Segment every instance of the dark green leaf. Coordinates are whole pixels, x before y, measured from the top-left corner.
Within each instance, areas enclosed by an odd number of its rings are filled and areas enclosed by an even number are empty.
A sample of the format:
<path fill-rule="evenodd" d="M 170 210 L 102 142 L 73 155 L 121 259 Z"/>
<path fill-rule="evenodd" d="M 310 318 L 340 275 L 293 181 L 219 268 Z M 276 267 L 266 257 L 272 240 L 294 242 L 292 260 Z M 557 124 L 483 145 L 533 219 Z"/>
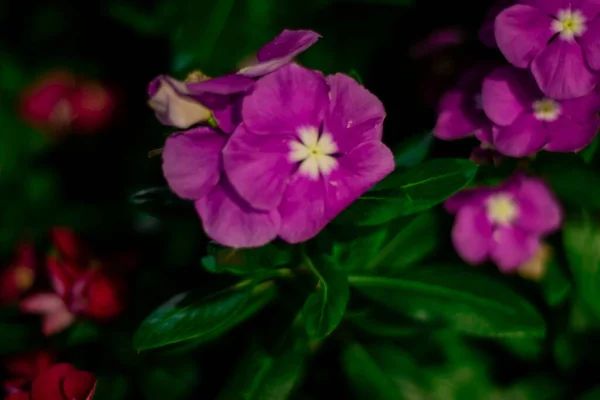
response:
<path fill-rule="evenodd" d="M 581 157 L 575 154 L 553 154 L 540 154 L 534 165 L 536 171 L 548 180 L 551 187 L 558 196 L 567 203 L 574 206 L 595 209 L 600 209 L 600 174 L 590 166 L 585 164 Z"/>
<path fill-rule="evenodd" d="M 134 337 L 134 346 L 138 351 L 161 347 L 183 341 L 198 338 L 214 337 L 215 332 L 223 332 L 224 327 L 231 327 L 232 321 L 241 322 L 239 316 L 247 314 L 248 309 L 252 304 L 251 299 L 255 297 L 273 297 L 271 292 L 274 288 L 271 282 L 266 282 L 257 286 L 244 282 L 244 285 L 240 284 L 209 296 L 201 297 L 193 293 L 185 293 L 176 296 L 153 312 L 140 326 Z"/>
<path fill-rule="evenodd" d="M 115 1 L 110 3 L 109 2 L 107 9 L 110 16 L 116 20 L 128 26 L 140 34 L 145 35 L 157 34 L 162 26 L 161 16 L 153 14 L 155 13 L 150 13 L 129 3 L 120 1 Z"/>
<path fill-rule="evenodd" d="M 355 69 L 351 69 L 348 74 L 351 77 L 355 80 L 360 84 L 363 85 L 363 82 L 361 77 L 359 73 Z"/>
<path fill-rule="evenodd" d="M 208 251 L 208 256 L 204 258 L 202 262 L 204 267 L 210 272 L 215 273 L 221 273 L 226 272 L 238 275 L 259 274 L 266 276 L 272 274 L 276 276 L 282 272 L 275 269 L 284 266 L 292 260 L 292 247 L 287 245 L 277 244 L 271 243 L 265 246 L 257 248 L 237 249 L 224 247 L 214 243 L 210 243 Z"/>
<path fill-rule="evenodd" d="M 198 383 L 199 369 L 197 363 L 192 359 L 179 357 L 170 361 L 166 364 L 145 369 L 142 375 L 141 386 L 145 400 L 163 400 L 167 399 L 174 400 L 178 400 L 189 399 Z"/>
<path fill-rule="evenodd" d="M 572 287 L 571 281 L 556 259 L 553 259 L 548 262 L 547 271 L 541 282 L 542 290 L 548 304 L 552 306 L 555 306 L 563 302 L 571 291 Z"/>
<path fill-rule="evenodd" d="M 509 388 L 503 392 L 504 399 L 524 399 L 547 400 L 554 400 L 559 398 L 563 398 L 567 394 L 565 386 L 563 385 L 551 375 L 538 375 L 525 378 L 515 383 Z"/>
<path fill-rule="evenodd" d="M 313 264 L 311 260 L 307 260 L 308 266 L 318 278 L 316 291 L 308 297 L 303 309 L 303 314 L 305 319 L 307 332 L 312 339 L 322 339 L 331 333 L 338 325 L 341 321 L 345 311 L 349 296 L 349 291 L 347 277 L 345 273 L 332 261 L 324 257 L 319 259 L 317 263 Z"/>
<path fill-rule="evenodd" d="M 588 391 L 577 400 L 596 400 L 600 399 L 600 386 L 598 386 Z"/>
<path fill-rule="evenodd" d="M 35 338 L 34 331 L 35 333 L 35 327 L 28 325 L 5 322 L 0 322 L 0 355 L 26 350 L 28 347 L 32 345 Z"/>
<path fill-rule="evenodd" d="M 428 132 L 425 134 L 416 136 L 402 142 L 398 147 L 394 149 L 395 163 L 397 168 L 410 168 L 415 166 L 424 160 L 428 154 L 433 143 L 433 132 Z"/>
<path fill-rule="evenodd" d="M 590 164 L 593 160 L 598 148 L 598 146 L 600 142 L 600 137 L 597 136 L 586 148 L 582 150 L 579 154 L 585 162 L 585 163 Z"/>
<path fill-rule="evenodd" d="M 390 175 L 359 199 L 340 216 L 340 221 L 364 226 L 379 225 L 395 219 L 399 217 L 424 211 L 442 202 L 469 184 L 477 172 L 477 165 L 467 160 L 457 159 L 434 159 L 423 163 L 407 171 L 396 171 Z"/>
<path fill-rule="evenodd" d="M 309 352 L 308 339 L 304 330 L 293 328 L 284 334 L 272 349 L 259 343 L 255 343 L 249 350 L 236 369 L 232 377 L 218 397 L 218 400 L 281 400 L 288 399 L 303 377 L 306 359 Z"/>
<path fill-rule="evenodd" d="M 463 265 L 455 266 L 437 266 L 423 267 L 405 274 L 400 278 L 353 276 L 349 278 L 350 283 L 366 296 L 382 306 L 417 320 L 445 324 L 458 331 L 477 336 L 494 337 L 515 337 L 543 336 L 545 332 L 545 323 L 538 311 L 526 300 L 496 279 L 488 277 Z"/>
<path fill-rule="evenodd" d="M 563 240 L 566 253 L 575 282 L 578 293 L 587 303 L 597 316 L 600 316 L 600 227 L 597 219 L 587 212 L 581 211 L 578 215 L 570 216 L 564 225 L 563 236 Z"/>
<path fill-rule="evenodd" d="M 117 375 L 108 377 L 103 376 L 99 377 L 96 389 L 94 395 L 94 400 L 126 400 L 128 397 L 128 384 L 127 379 L 123 376 Z"/>

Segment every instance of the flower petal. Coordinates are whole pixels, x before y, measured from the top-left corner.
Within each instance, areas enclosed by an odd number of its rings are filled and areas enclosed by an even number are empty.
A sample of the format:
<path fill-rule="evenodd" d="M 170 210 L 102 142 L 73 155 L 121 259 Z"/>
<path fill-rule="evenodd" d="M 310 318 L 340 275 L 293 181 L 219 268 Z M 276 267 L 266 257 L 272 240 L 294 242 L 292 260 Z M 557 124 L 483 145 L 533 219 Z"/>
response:
<path fill-rule="evenodd" d="M 496 124 L 503 126 L 511 125 L 526 109 L 530 109 L 533 101 L 540 97 L 541 94 L 537 88 L 536 84 L 526 71 L 510 66 L 504 66 L 498 68 L 483 80 L 482 91 L 482 103 L 483 109 L 487 116 Z"/>
<path fill-rule="evenodd" d="M 181 93 L 183 84 L 171 78 L 164 76 L 160 76 L 151 82 L 149 86 L 148 91 L 151 96 L 148 104 L 155 112 L 157 118 L 162 124 L 176 127 L 182 129 L 186 129 L 195 124 L 202 122 L 208 121 L 211 115 L 210 110 L 196 100 Z"/>
<path fill-rule="evenodd" d="M 546 125 L 549 136 L 549 141 L 543 149 L 554 152 L 573 152 L 581 150 L 591 142 L 597 134 L 599 125 L 597 115 L 595 119 L 582 123 L 574 121 L 566 117 L 562 117 Z"/>
<path fill-rule="evenodd" d="M 81 371 L 75 370 L 67 374 L 62 383 L 63 391 L 68 400 L 86 400 L 91 399 L 94 393 L 96 385 L 96 379 L 94 375 L 86 371 Z"/>
<path fill-rule="evenodd" d="M 235 74 L 230 74 L 224 76 L 213 78 L 199 82 L 193 82 L 185 83 L 185 94 L 192 96 L 200 95 L 208 93 L 218 95 L 229 95 L 246 92 L 251 89 L 254 84 L 254 80 L 250 78 Z"/>
<path fill-rule="evenodd" d="M 477 188 L 465 189 L 459 192 L 447 199 L 444 203 L 444 207 L 447 212 L 455 214 L 462 208 L 469 205 L 473 206 L 477 206 L 482 204 L 492 191 L 484 187 L 479 187 Z"/>
<path fill-rule="evenodd" d="M 363 86 L 347 75 L 339 73 L 326 77 L 330 90 L 330 101 L 329 112 L 325 121 L 326 130 L 331 133 L 339 149 L 343 152 L 351 150 L 360 143 L 371 140 L 381 140 L 383 132 L 383 121 L 386 115 L 385 109 L 380 100 Z"/>
<path fill-rule="evenodd" d="M 324 178 L 325 183 L 326 209 L 325 217 L 330 221 L 344 209 L 370 188 L 394 170 L 394 158 L 392 152 L 382 143 L 378 141 L 369 141 L 361 144 L 345 155 L 337 159 L 339 165 L 330 174 Z"/>
<path fill-rule="evenodd" d="M 564 100 L 560 102 L 561 114 L 564 117 L 580 123 L 595 123 L 598 118 L 598 111 L 600 108 L 600 98 L 595 91 L 588 95 L 568 100 Z"/>
<path fill-rule="evenodd" d="M 280 226 L 280 220 L 279 213 L 275 210 L 267 212 L 253 209 L 237 194 L 229 182 L 223 177 L 218 185 L 213 188 L 208 194 L 194 203 L 202 220 L 204 229 L 210 238 L 225 246 L 236 248 L 255 247 L 260 247 L 275 239 Z"/>
<path fill-rule="evenodd" d="M 497 265 L 502 272 L 511 272 L 518 268 L 519 266 L 533 257 L 540 244 L 538 237 L 529 234 L 515 227 L 506 226 L 496 230 L 493 235 L 493 240 L 491 244 L 491 258 Z"/>
<path fill-rule="evenodd" d="M 508 126 L 498 129 L 495 135 L 493 144 L 501 154 L 513 157 L 521 157 L 533 154 L 540 150 L 548 141 L 549 137 L 541 122 L 531 113 L 524 113 L 516 119 L 514 123 Z"/>
<path fill-rule="evenodd" d="M 285 30 L 274 39 L 259 50 L 257 56 L 258 64 L 241 69 L 238 73 L 239 74 L 251 77 L 256 77 L 263 76 L 274 71 L 292 61 L 295 57 L 309 48 L 321 37 L 318 33 L 308 30 Z"/>
<path fill-rule="evenodd" d="M 499 48 L 508 61 L 515 66 L 521 68 L 527 68 L 537 54 L 545 48 L 547 43 L 554 34 L 551 28 L 552 18 L 538 9 L 527 5 L 518 4 L 508 8 L 499 13 L 495 20 L 494 31 L 497 44 Z"/>
<path fill-rule="evenodd" d="M 329 89 L 327 83 L 320 73 L 307 69 L 296 64 L 289 64 L 257 81 L 255 88 L 244 100 L 242 110 L 243 121 L 249 130 L 257 134 L 295 134 L 298 127 L 305 126 L 319 127 L 329 103 L 328 95 Z"/>
<path fill-rule="evenodd" d="M 538 179 L 528 178 L 524 178 L 521 183 L 517 196 L 519 214 L 515 224 L 525 231 L 532 233 L 543 234 L 547 234 L 557 230 L 562 222 L 562 212 L 558 201 L 554 195 L 545 183 Z"/>
<path fill-rule="evenodd" d="M 33 399 L 56 400 L 64 400 L 61 384 L 65 377 L 76 369 L 72 365 L 64 363 L 60 363 L 54 365 L 48 370 L 38 376 L 33 383 L 31 394 Z"/>
<path fill-rule="evenodd" d="M 531 66 L 531 70 L 540 88 L 546 95 L 555 99 L 569 99 L 583 96 L 591 92 L 596 85 L 598 79 L 597 74 L 586 65 L 581 48 L 576 42 L 570 42 L 560 39 L 556 39 L 537 55 Z"/>
<path fill-rule="evenodd" d="M 471 136 L 482 126 L 481 122 L 478 118 L 474 117 L 474 113 L 467 107 L 465 103 L 470 100 L 465 98 L 466 92 L 459 90 L 452 90 L 443 96 L 440 103 L 440 109 L 434 129 L 434 135 L 438 138 L 444 140 L 453 140 Z"/>
<path fill-rule="evenodd" d="M 586 62 L 589 67 L 597 72 L 600 72 L 600 18 L 595 18 L 595 19 L 587 23 L 586 30 L 582 36 L 578 40 L 582 50 Z"/>
<path fill-rule="evenodd" d="M 226 137 L 213 128 L 207 127 L 199 127 L 191 130 L 173 135 L 167 139 L 163 152 L 163 173 L 171 189 L 179 196 L 185 199 L 195 200 L 207 194 L 219 181 L 221 153 L 226 141 Z"/>
<path fill-rule="evenodd" d="M 527 5 L 534 7 L 549 15 L 556 16 L 560 9 L 569 8 L 574 1 L 572 0 L 521 0 L 520 2 Z"/>
<path fill-rule="evenodd" d="M 287 187 L 287 180 L 296 166 L 296 162 L 289 160 L 291 142 L 296 142 L 295 138 L 279 135 L 270 136 L 264 135 L 256 135 L 248 131 L 244 125 L 240 125 L 230 139 L 223 151 L 225 171 L 231 183 L 240 196 L 256 209 L 269 210 L 276 208 L 279 204 Z"/>
<path fill-rule="evenodd" d="M 492 228 L 490 223 L 486 216 L 484 207 L 478 206 L 472 206 L 468 205 L 461 208 L 457 214 L 452 231 L 452 241 L 455 248 L 459 255 L 467 262 L 474 265 L 484 262 L 488 256 L 490 243 L 492 232 Z"/>

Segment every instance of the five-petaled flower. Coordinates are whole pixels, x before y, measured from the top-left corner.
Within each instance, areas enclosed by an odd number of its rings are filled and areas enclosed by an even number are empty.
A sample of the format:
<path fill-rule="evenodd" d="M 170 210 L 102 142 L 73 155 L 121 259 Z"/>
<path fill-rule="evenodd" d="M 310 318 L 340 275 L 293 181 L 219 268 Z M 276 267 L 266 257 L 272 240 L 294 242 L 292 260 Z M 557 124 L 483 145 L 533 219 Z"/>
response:
<path fill-rule="evenodd" d="M 495 70 L 484 79 L 482 90 L 482 105 L 487 116 L 497 125 L 493 137 L 493 144 L 500 153 L 515 157 L 530 155 L 542 149 L 557 152 L 570 152 L 577 151 L 588 145 L 595 136 L 600 126 L 600 119 L 597 113 L 599 102 L 595 93 L 570 100 L 558 100 L 547 97 L 538 88 L 528 71 L 521 70 L 510 66 L 503 66 Z"/>
<path fill-rule="evenodd" d="M 448 199 L 445 204 L 446 211 L 456 214 L 452 235 L 453 244 L 460 256 L 467 262 L 474 265 L 490 259 L 504 272 L 513 272 L 521 265 L 533 257 L 540 245 L 540 239 L 558 229 L 562 220 L 562 212 L 559 204 L 550 190 L 542 180 L 518 174 L 496 187 L 483 187 L 465 190 Z"/>
<path fill-rule="evenodd" d="M 568 99 L 586 95 L 594 89 L 600 77 L 600 3 L 594 0 L 521 0 L 519 4 L 514 5 L 500 12 L 495 20 L 495 38 L 499 48 L 510 63 L 519 68 L 530 68 L 542 92 L 555 99 Z"/>

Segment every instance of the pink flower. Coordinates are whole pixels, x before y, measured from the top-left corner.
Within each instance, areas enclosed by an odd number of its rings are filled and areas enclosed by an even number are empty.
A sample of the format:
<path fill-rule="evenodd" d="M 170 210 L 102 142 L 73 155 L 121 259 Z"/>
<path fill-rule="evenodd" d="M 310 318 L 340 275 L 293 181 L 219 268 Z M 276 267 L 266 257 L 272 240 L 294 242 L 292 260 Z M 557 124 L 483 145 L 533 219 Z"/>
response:
<path fill-rule="evenodd" d="M 510 63 L 519 68 L 530 68 L 542 92 L 555 99 L 568 99 L 582 96 L 591 92 L 598 83 L 600 67 L 600 5 L 596 0 L 521 0 L 520 4 L 514 5 L 500 12 L 495 20 L 495 37 L 499 48 Z"/>
<path fill-rule="evenodd" d="M 545 96 L 538 88 L 528 71 L 518 69 L 511 66 L 505 66 L 496 69 L 484 79 L 482 91 L 482 103 L 485 113 L 496 125 L 493 134 L 493 145 L 502 154 L 515 157 L 530 155 L 542 149 L 555 152 L 571 152 L 581 150 L 593 140 L 600 126 L 600 118 L 597 113 L 599 101 L 596 93 L 569 100 L 558 100 Z"/>
<path fill-rule="evenodd" d="M 518 174 L 496 187 L 482 187 L 463 191 L 446 200 L 445 207 L 448 212 L 456 214 L 452 235 L 453 244 L 459 255 L 467 262 L 473 265 L 480 264 L 489 259 L 496 263 L 502 272 L 511 272 L 533 257 L 540 245 L 540 239 L 557 230 L 562 223 L 562 213 L 559 203 L 544 182 L 535 178 L 531 178 Z"/>
<path fill-rule="evenodd" d="M 35 251 L 31 243 L 23 243 L 17 248 L 15 256 L 10 264 L 0 271 L 0 305 L 12 303 L 18 301 L 33 285 L 36 273 L 36 266 Z"/>
<path fill-rule="evenodd" d="M 486 64 L 479 64 L 464 72 L 459 81 L 456 88 L 449 91 L 442 98 L 439 105 L 437 121 L 434 130 L 434 135 L 438 138 L 444 140 L 454 140 L 474 136 L 484 143 L 492 143 L 492 124 L 483 111 L 481 100 L 481 88 L 484 77 L 492 70 L 493 66 Z"/>
<path fill-rule="evenodd" d="M 54 360 L 54 355 L 47 351 L 42 351 L 38 350 L 9 357 L 3 361 L 3 369 L 7 378 L 4 382 L 4 388 L 6 393 L 11 394 L 21 393 L 29 391 L 32 383 L 37 376 L 50 368 Z"/>
<path fill-rule="evenodd" d="M 482 43 L 486 46 L 490 48 L 497 47 L 494 30 L 494 26 L 495 20 L 499 13 L 508 7 L 514 4 L 515 0 L 497 0 L 489 9 L 484 17 L 484 21 L 478 33 L 479 38 Z"/>

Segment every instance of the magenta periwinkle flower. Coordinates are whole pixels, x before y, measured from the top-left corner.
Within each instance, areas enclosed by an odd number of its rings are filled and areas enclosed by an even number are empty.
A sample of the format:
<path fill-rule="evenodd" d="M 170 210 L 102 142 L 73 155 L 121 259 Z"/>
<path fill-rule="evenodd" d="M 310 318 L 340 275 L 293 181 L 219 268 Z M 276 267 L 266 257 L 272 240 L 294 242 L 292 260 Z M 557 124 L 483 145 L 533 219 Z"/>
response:
<path fill-rule="evenodd" d="M 198 72 L 192 72 L 184 82 L 165 75 L 158 76 L 148 86 L 149 104 L 161 123 L 181 129 L 186 129 L 199 123 L 211 122 L 227 133 L 231 133 L 240 122 L 240 103 L 244 93 L 251 89 L 254 83 L 255 79 L 274 71 L 290 62 L 298 55 L 314 44 L 321 37 L 316 32 L 305 30 L 285 30 L 272 41 L 259 50 L 257 58 L 257 64 L 241 69 L 235 73 L 220 77 L 210 78 Z"/>
<path fill-rule="evenodd" d="M 600 126 L 600 119 L 597 113 L 599 102 L 596 93 L 569 100 L 558 100 L 545 96 L 539 89 L 529 72 L 507 65 L 496 69 L 484 79 L 482 87 L 482 104 L 484 112 L 496 125 L 493 135 L 493 145 L 502 154 L 515 157 L 520 157 L 533 154 L 543 149 L 555 152 L 572 152 L 580 150 L 589 144 L 595 136 Z"/>
<path fill-rule="evenodd" d="M 512 6 L 499 13 L 495 20 L 495 38 L 499 48 L 510 63 L 519 68 L 530 68 L 540 88 L 546 95 L 556 99 L 567 99 L 582 96 L 591 92 L 598 83 L 600 68 L 600 3 L 596 0 L 520 0 L 518 4 Z"/>
<path fill-rule="evenodd" d="M 478 33 L 479 40 L 483 43 L 486 47 L 493 48 L 497 47 L 494 30 L 494 26 L 495 20 L 499 13 L 510 6 L 514 5 L 515 0 L 497 0 L 487 11 L 482 24 Z"/>
<path fill-rule="evenodd" d="M 225 171 L 233 187 L 246 202 L 256 209 L 274 213 L 280 217 L 277 235 L 287 242 L 294 243 L 305 241 L 313 237 L 347 206 L 394 169 L 393 153 L 381 142 L 385 111 L 381 101 L 350 77 L 340 74 L 325 77 L 319 72 L 307 69 L 295 64 L 289 64 L 257 81 L 253 91 L 244 98 L 242 109 L 242 121 L 223 150 Z"/>
<path fill-rule="evenodd" d="M 491 259 L 503 272 L 513 272 L 522 264 L 532 258 L 540 246 L 540 239 L 557 230 L 562 223 L 562 213 L 559 203 L 544 182 L 538 179 L 518 174 L 496 187 L 481 187 L 460 192 L 446 201 L 445 206 L 446 210 L 456 215 L 452 235 L 453 244 L 459 255 L 469 264 L 476 265 Z"/>
<path fill-rule="evenodd" d="M 492 143 L 492 124 L 483 111 L 481 100 L 481 85 L 484 78 L 494 67 L 487 64 L 479 64 L 465 71 L 461 77 L 456 87 L 444 94 L 438 107 L 438 115 L 434 131 L 436 137 L 443 140 L 454 140 L 474 136 L 484 143 Z"/>

